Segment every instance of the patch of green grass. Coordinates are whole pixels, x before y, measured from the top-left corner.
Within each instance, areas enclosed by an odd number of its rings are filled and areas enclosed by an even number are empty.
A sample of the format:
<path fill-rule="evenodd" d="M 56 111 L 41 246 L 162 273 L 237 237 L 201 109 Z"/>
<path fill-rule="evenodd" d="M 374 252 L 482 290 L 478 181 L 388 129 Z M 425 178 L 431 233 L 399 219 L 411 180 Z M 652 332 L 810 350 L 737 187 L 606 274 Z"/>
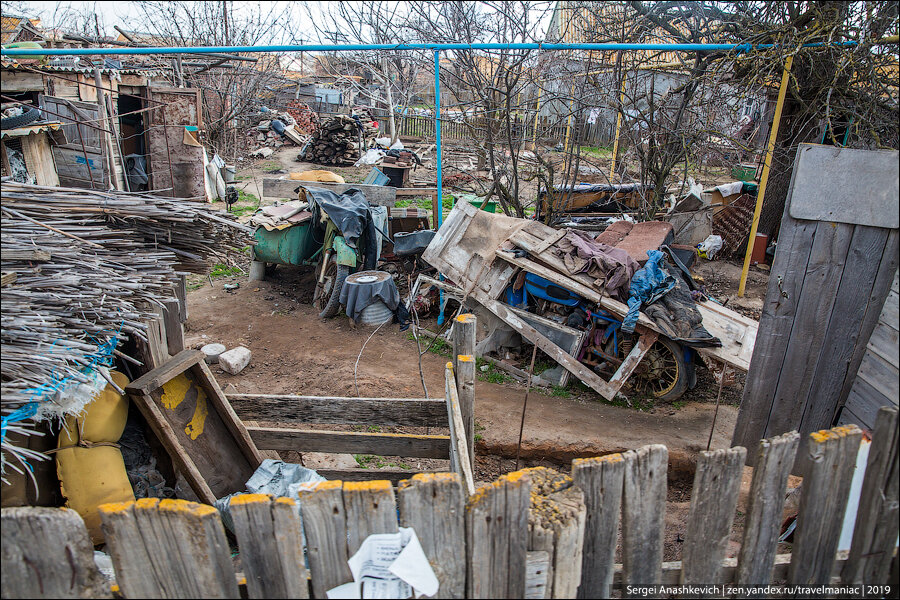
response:
<path fill-rule="evenodd" d="M 260 201 L 258 197 L 255 194 L 241 190 L 238 193 L 238 203 L 249 203 L 259 205 Z"/>
<path fill-rule="evenodd" d="M 502 384 L 513 379 L 504 373 L 494 370 L 492 368 L 485 372 L 478 372 L 477 377 L 479 380 L 497 384 Z"/>
<path fill-rule="evenodd" d="M 685 400 L 676 400 L 671 403 L 671 405 L 674 409 L 679 410 L 683 408 L 687 405 L 687 401 Z"/>
<path fill-rule="evenodd" d="M 374 433 L 380 433 L 381 431 L 381 427 L 377 425 L 371 425 L 366 428 L 367 432 Z"/>
<path fill-rule="evenodd" d="M 413 203 L 413 199 L 408 198 L 397 199 L 394 206 L 397 208 L 405 208 L 411 206 Z"/>
<path fill-rule="evenodd" d="M 371 463 L 379 458 L 373 455 L 368 455 L 354 454 L 353 456 L 360 468 L 366 469 L 371 468 Z"/>
<path fill-rule="evenodd" d="M 581 149 L 581 153 L 584 155 L 594 156 L 604 158 L 608 158 L 612 156 L 612 147 L 604 147 L 582 146 Z"/>
<path fill-rule="evenodd" d="M 386 461 L 381 457 L 373 455 L 368 455 L 354 454 L 353 456 L 360 468 L 366 469 L 373 468 L 381 469 L 379 468 L 391 467 L 405 469 L 411 469 L 410 465 L 402 462 L 397 462 L 397 463 Z"/>
<path fill-rule="evenodd" d="M 483 431 L 486 429 L 485 427 L 476 420 L 474 422 L 474 431 L 478 432 Z"/>
<path fill-rule="evenodd" d="M 236 175 L 234 179 L 236 181 L 242 181 L 249 180 L 251 176 L 245 175 Z"/>
<path fill-rule="evenodd" d="M 473 437 L 474 437 L 474 440 L 476 443 L 482 441 L 483 439 L 483 435 L 479 433 L 475 433 Z"/>
<path fill-rule="evenodd" d="M 280 164 L 275 161 L 266 161 L 260 167 L 262 171 L 269 173 L 275 171 L 280 170 L 281 168 Z"/>
<path fill-rule="evenodd" d="M 554 367 L 555 363 L 548 361 L 536 361 L 534 368 L 534 374 L 538 375 Z"/>
<path fill-rule="evenodd" d="M 550 391 L 550 395 L 556 397 L 568 398 L 571 397 L 571 392 L 565 387 L 557 385 L 554 385 Z"/>
<path fill-rule="evenodd" d="M 234 277 L 242 274 L 241 269 L 225 265 L 221 263 L 218 263 L 213 266 L 210 276 L 214 279 L 225 277 Z"/>
<path fill-rule="evenodd" d="M 245 206 L 233 205 L 230 210 L 231 214 L 238 216 L 255 213 L 258 207 L 243 205 Z"/>

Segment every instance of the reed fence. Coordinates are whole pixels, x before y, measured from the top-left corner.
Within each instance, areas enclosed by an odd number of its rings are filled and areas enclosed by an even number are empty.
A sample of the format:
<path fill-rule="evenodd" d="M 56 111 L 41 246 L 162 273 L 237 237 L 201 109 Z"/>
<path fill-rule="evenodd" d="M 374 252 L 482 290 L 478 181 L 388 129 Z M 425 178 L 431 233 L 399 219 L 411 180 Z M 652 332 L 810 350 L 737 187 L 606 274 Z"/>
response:
<path fill-rule="evenodd" d="M 898 410 L 882 408 L 871 445 L 849 552 L 836 552 L 862 433 L 855 425 L 812 433 L 809 438 L 810 469 L 805 475 L 791 554 L 776 554 L 787 482 L 800 439 L 796 431 L 759 442 L 741 547 L 736 557 L 726 558 L 746 454 L 743 447 L 701 453 L 698 458 L 681 562 L 662 562 L 668 450 L 662 445 L 573 462 L 571 478 L 540 467 L 506 474 L 468 496 L 457 473 L 417 474 L 394 489 L 387 481 L 350 482 L 326 481 L 292 499 L 246 494 L 231 502 L 240 570 L 234 569 L 229 538 L 214 507 L 180 500 L 146 499 L 101 507 L 103 527 L 115 572 L 114 591 L 127 598 L 156 597 L 269 598 L 325 598 L 328 590 L 353 580 L 347 562 L 369 535 L 413 527 L 439 582 L 438 598 L 602 598 L 629 585 L 664 584 L 845 584 L 886 585 L 896 567 L 895 550 L 898 520 Z M 2 594 L 4 598 L 109 597 L 112 589 L 95 567 L 90 541 L 80 517 L 72 510 L 21 507 L 2 509 Z M 614 563 L 620 531 L 622 563 Z"/>

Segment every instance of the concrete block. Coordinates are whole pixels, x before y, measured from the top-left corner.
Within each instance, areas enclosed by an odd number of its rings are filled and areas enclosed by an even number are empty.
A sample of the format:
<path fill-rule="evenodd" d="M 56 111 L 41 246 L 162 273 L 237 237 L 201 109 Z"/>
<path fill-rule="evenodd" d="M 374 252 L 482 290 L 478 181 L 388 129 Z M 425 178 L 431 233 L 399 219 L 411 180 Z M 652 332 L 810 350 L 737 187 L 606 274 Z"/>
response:
<path fill-rule="evenodd" d="M 218 343 L 205 344 L 201 349 L 205 356 L 205 360 L 207 364 L 214 364 L 218 362 L 220 355 L 226 351 L 226 347 L 222 344 Z"/>
<path fill-rule="evenodd" d="M 249 364 L 251 357 L 251 351 L 243 346 L 240 346 L 219 354 L 219 363 L 223 370 L 233 375 L 237 374 L 241 371 Z"/>

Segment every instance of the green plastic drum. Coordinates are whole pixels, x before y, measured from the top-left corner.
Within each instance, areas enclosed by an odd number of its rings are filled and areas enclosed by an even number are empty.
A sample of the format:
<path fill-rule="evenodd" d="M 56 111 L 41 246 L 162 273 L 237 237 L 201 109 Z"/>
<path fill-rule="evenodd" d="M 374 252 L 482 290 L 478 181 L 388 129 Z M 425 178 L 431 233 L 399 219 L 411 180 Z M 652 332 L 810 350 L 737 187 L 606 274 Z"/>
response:
<path fill-rule="evenodd" d="M 315 240 L 312 230 L 311 221 L 303 223 L 281 230 L 268 231 L 262 227 L 258 227 L 253 235 L 257 242 L 254 248 L 255 260 L 268 263 L 286 265 L 301 265 L 315 255 L 320 246 Z"/>

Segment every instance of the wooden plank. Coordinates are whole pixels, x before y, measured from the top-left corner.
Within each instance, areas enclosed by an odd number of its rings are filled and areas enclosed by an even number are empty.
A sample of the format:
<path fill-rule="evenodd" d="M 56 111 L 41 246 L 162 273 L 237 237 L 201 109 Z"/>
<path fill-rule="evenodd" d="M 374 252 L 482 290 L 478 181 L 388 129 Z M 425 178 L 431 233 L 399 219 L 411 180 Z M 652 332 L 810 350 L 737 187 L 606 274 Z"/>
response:
<path fill-rule="evenodd" d="M 898 389 L 898 367 L 891 364 L 876 354 L 871 352 L 867 352 L 862 361 L 858 370 L 857 377 L 866 382 L 885 397 L 885 406 L 892 401 L 896 402 Z"/>
<path fill-rule="evenodd" d="M 668 451 L 664 445 L 650 445 L 624 454 L 625 460 L 622 506 L 622 554 L 625 583 L 635 585 L 657 584 L 661 581 L 665 520 L 666 480 Z"/>
<path fill-rule="evenodd" d="M 313 593 L 314 598 L 326 598 L 327 590 L 350 582 L 354 579 L 347 563 L 349 556 L 347 552 L 347 522 L 342 493 L 342 481 L 327 481 L 319 483 L 313 490 L 299 492 L 300 507 Z"/>
<path fill-rule="evenodd" d="M 0 510 L 2 546 L 2 567 L 0 577 L 3 598 L 20 599 L 47 598 L 108 598 L 112 597 L 105 579 L 94 562 L 92 543 L 82 519 L 74 510 L 40 507 L 11 507 Z"/>
<path fill-rule="evenodd" d="M 307 430 L 264 427 L 248 427 L 248 433 L 257 447 L 268 450 L 291 450 L 301 452 L 348 453 L 371 454 L 383 456 L 398 456 L 424 458 L 447 458 L 450 447 L 450 437 L 443 435 L 428 435 Z"/>
<path fill-rule="evenodd" d="M 465 598 L 466 569 L 464 505 L 466 497 L 459 476 L 454 473 L 418 474 L 401 482 L 397 492 L 400 525 L 414 529 L 439 582 L 439 587 L 435 598 Z"/>
<path fill-rule="evenodd" d="M 900 365 L 900 331 L 884 322 L 883 316 L 874 330 L 867 346 L 867 350 L 876 354 L 881 358 L 893 365 Z M 883 313 L 888 311 L 887 304 Z M 896 312 L 896 308 L 892 309 Z"/>
<path fill-rule="evenodd" d="M 274 498 L 264 494 L 243 494 L 232 498 L 229 506 L 240 551 L 240 556 L 249 598 L 309 598 L 308 570 L 305 568 L 300 521 L 294 500 L 286 497 Z"/>
<path fill-rule="evenodd" d="M 471 296 L 515 330 L 546 353 L 558 363 L 608 400 L 615 399 L 616 391 L 605 381 L 588 368 L 525 322 L 500 302 L 491 299 L 476 290 Z"/>
<path fill-rule="evenodd" d="M 385 469 L 347 468 L 349 469 L 316 469 L 317 473 L 329 480 L 354 481 L 369 481 L 386 480 L 396 485 L 400 482 L 421 473 L 426 474 L 431 473 L 415 470 Z"/>
<path fill-rule="evenodd" d="M 151 391 L 158 388 L 175 376 L 183 372 L 204 359 L 202 351 L 189 349 L 183 351 L 161 366 L 149 372 L 128 384 L 126 388 L 126 392 L 131 393 L 139 393 L 147 391 Z"/>
<path fill-rule="evenodd" d="M 126 389 L 176 463 L 185 470 L 185 476 L 200 499 L 210 504 L 217 498 L 246 489 L 244 485 L 261 461 L 261 456 L 243 426 L 232 411 L 198 351 L 186 350 L 161 367 L 148 373 L 129 385 Z"/>
<path fill-rule="evenodd" d="M 855 376 L 847 370 L 854 350 L 859 341 L 860 330 L 866 310 L 866 304 L 860 301 L 860 297 L 867 297 L 871 292 L 878 269 L 878 263 L 872 260 L 872 256 L 882 256 L 888 236 L 888 229 L 856 226 L 830 317 L 827 321 L 825 337 L 819 359 L 810 383 L 808 397 L 814 401 L 808 403 L 806 413 L 803 417 L 804 433 L 830 427 L 841 403 L 847 398 L 840 395 L 846 378 Z"/>
<path fill-rule="evenodd" d="M 817 363 L 821 360 L 826 369 L 831 363 L 831 357 L 821 355 L 825 339 L 826 328 L 822 327 L 823 315 L 831 315 L 853 233 L 853 226 L 847 224 L 817 223 L 804 281 L 800 294 L 784 359 L 779 369 L 768 373 L 769 378 L 778 373 L 778 381 L 765 436 L 775 435 L 796 429 L 800 431 L 802 448 L 805 433 L 819 429 L 808 426 L 802 419 L 809 402 L 827 401 L 827 397 L 809 398 L 809 390 Z"/>
<path fill-rule="evenodd" d="M 443 399 L 371 398 L 326 397 L 259 394 L 228 394 L 228 399 L 236 413 L 244 420 L 262 420 L 293 423 L 368 425 L 375 423 L 387 426 L 446 427 L 446 407 Z"/>
<path fill-rule="evenodd" d="M 778 538 L 782 521 L 782 513 L 787 483 L 799 442 L 799 434 L 795 431 L 758 442 L 757 458 L 750 489 L 742 542 L 735 582 L 746 585 L 764 585 L 772 582 Z"/>
<path fill-rule="evenodd" d="M 632 349 L 609 381 L 609 385 L 617 391 L 621 389 L 658 338 L 658 334 L 654 331 L 649 331 L 640 335 L 638 342 Z"/>
<path fill-rule="evenodd" d="M 17 273 L 13 271 L 14 272 L 3 272 L 0 276 L 0 286 L 5 286 L 10 285 L 17 280 Z"/>
<path fill-rule="evenodd" d="M 878 414 L 861 491 L 851 546 L 847 561 L 841 573 L 841 580 L 847 584 L 880 584 L 889 582 L 891 562 L 896 542 L 896 533 L 900 527 L 900 510 L 898 502 L 898 489 L 900 485 L 900 456 L 898 452 L 900 433 L 898 426 L 898 410 L 894 408 L 882 408 Z"/>
<path fill-rule="evenodd" d="M 741 446 L 728 449 L 702 452 L 698 457 L 683 549 L 681 583 L 689 585 L 701 585 L 720 581 L 721 564 L 726 554 L 735 514 L 746 456 L 746 449 Z"/>
<path fill-rule="evenodd" d="M 445 396 L 447 405 L 448 419 L 450 426 L 451 452 L 451 467 L 455 468 L 460 476 L 467 496 L 471 496 L 475 492 L 473 468 L 473 462 L 468 453 L 469 445 L 466 436 L 453 369 L 452 362 L 448 362 L 445 369 Z"/>
<path fill-rule="evenodd" d="M 547 571 L 549 567 L 550 559 L 548 551 L 530 551 L 526 553 L 526 581 L 524 598 L 527 600 L 532 599 L 541 599 L 546 598 L 547 588 Z"/>
<path fill-rule="evenodd" d="M 467 445 L 470 470 L 474 471 L 474 462 L 475 452 L 474 448 L 475 394 L 476 365 L 475 356 L 475 349 L 477 322 L 475 314 L 459 314 L 454 324 L 453 339 L 453 371 L 456 376 L 460 412 L 465 434 L 465 440 Z"/>
<path fill-rule="evenodd" d="M 177 299 L 164 301 L 163 316 L 166 333 L 166 342 L 169 355 L 174 356 L 181 352 L 185 349 L 184 334 L 183 326 L 179 318 L 179 305 Z"/>
<path fill-rule="evenodd" d="M 528 529 L 528 510 L 530 503 L 531 481 L 526 471 L 517 471 L 502 476 L 492 483 L 479 489 L 477 493 L 469 498 L 466 508 L 466 556 L 468 573 L 467 586 L 467 598 L 523 598 L 525 593 Z"/>
<path fill-rule="evenodd" d="M 561 240 L 567 233 L 565 229 L 559 229 L 545 238 L 535 247 L 534 254 L 539 255 Z"/>
<path fill-rule="evenodd" d="M 572 477 L 585 494 L 586 515 L 581 576 L 577 597 L 582 599 L 609 598 L 613 579 L 616 544 L 626 460 L 622 454 L 616 453 L 601 457 L 584 459 L 575 459 L 572 464 Z"/>
<path fill-rule="evenodd" d="M 815 223 L 794 221 L 786 212 L 781 223 L 779 238 L 779 250 L 776 254 L 772 268 L 754 350 L 746 380 L 739 412 L 731 444 L 752 448 L 765 437 L 778 381 L 774 374 L 779 373 L 783 364 L 812 245 L 812 235 L 815 230 Z M 752 466 L 756 455 L 751 453 L 748 457 Z"/>
<path fill-rule="evenodd" d="M 582 490 L 575 486 L 572 478 L 545 467 L 526 469 L 532 481 L 532 492 L 528 520 L 529 537 L 528 552 L 547 551 L 550 559 L 546 571 L 545 598 L 575 598 L 581 578 L 582 560 L 586 509 Z"/>
<path fill-rule="evenodd" d="M 351 556 L 357 552 L 362 544 L 369 535 L 398 532 L 397 509 L 393 490 L 390 482 L 385 480 L 379 481 L 353 482 L 345 482 L 343 486 L 343 498 L 346 515 L 348 535 L 348 554 Z"/>
<path fill-rule="evenodd" d="M 231 559 L 230 548 L 217 510 L 211 506 L 180 500 L 147 498 L 132 502 L 101 505 L 100 512 L 108 543 L 107 547 L 115 569 L 117 582 L 124 596 L 131 598 L 147 597 L 240 598 Z"/>
<path fill-rule="evenodd" d="M 874 429 L 878 412 L 883 406 L 897 406 L 897 396 L 888 397 L 858 376 L 841 414 L 840 424 L 855 424 L 865 429 L 870 430 Z"/>
<path fill-rule="evenodd" d="M 788 582 L 797 585 L 824 585 L 829 583 L 841 530 L 862 433 L 859 428 L 850 425 L 817 432 L 809 435 L 808 450 L 810 467 L 804 479 L 788 577 Z"/>

